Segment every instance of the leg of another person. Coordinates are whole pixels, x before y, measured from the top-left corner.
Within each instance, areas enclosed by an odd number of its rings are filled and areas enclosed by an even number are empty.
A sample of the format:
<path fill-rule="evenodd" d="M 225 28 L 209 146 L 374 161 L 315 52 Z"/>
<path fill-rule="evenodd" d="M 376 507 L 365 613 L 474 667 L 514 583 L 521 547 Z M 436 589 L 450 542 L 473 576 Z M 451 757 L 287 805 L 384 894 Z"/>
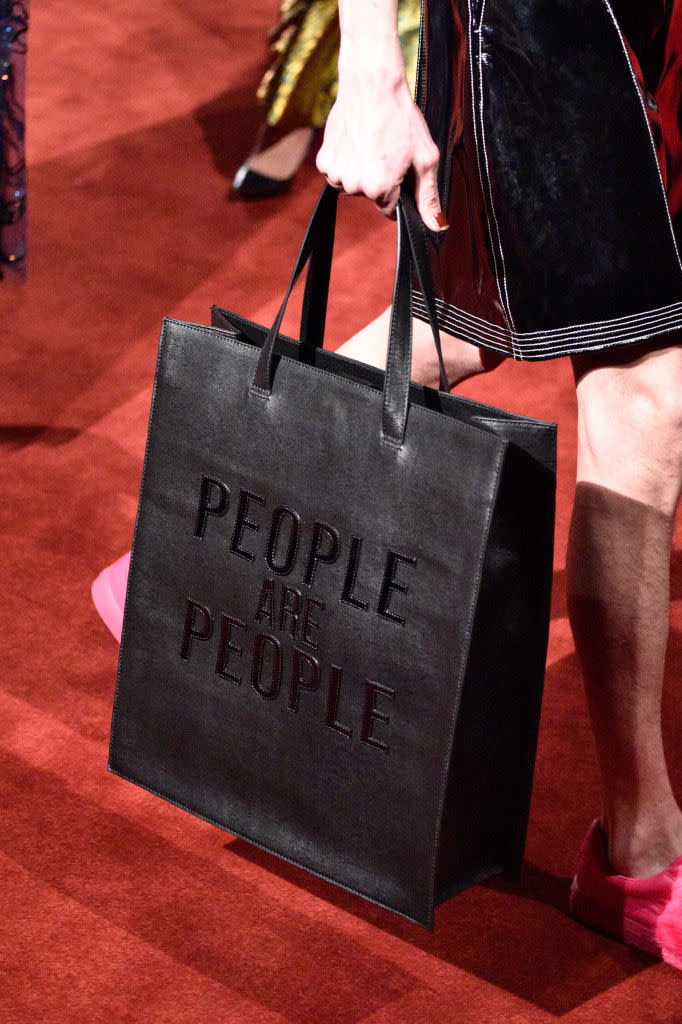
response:
<path fill-rule="evenodd" d="M 440 337 L 448 380 L 451 387 L 474 375 L 492 370 L 504 360 L 504 356 L 478 347 L 463 340 L 441 332 Z M 385 368 L 391 307 L 388 307 L 382 314 L 363 328 L 338 349 L 339 353 L 359 361 L 381 368 Z M 412 379 L 437 389 L 440 378 L 438 358 L 430 326 L 422 321 L 413 319 Z"/>
<path fill-rule="evenodd" d="M 682 489 L 682 344 L 631 355 L 575 358 L 578 404 L 578 481 L 567 556 L 567 579 L 569 614 L 582 669 L 601 775 L 604 799 L 603 820 L 612 868 L 621 875 L 645 877 L 658 873 L 682 854 L 682 815 L 672 790 L 664 756 L 661 725 L 662 683 L 668 632 L 670 547 L 675 514 Z"/>

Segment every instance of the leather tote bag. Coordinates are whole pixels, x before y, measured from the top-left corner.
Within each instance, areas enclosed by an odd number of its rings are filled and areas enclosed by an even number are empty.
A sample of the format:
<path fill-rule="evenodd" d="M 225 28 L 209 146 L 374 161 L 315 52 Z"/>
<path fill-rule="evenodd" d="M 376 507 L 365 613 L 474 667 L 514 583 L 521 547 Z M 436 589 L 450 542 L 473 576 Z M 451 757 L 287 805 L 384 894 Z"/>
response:
<path fill-rule="evenodd" d="M 337 194 L 326 186 L 313 215 L 280 313 L 271 329 L 215 308 L 212 327 L 167 320 L 163 323 L 131 564 L 111 735 L 110 770 L 246 840 L 426 927 L 432 927 L 434 904 L 474 881 L 520 867 L 526 832 L 548 632 L 555 481 L 555 427 L 410 383 L 412 264 L 436 328 L 424 227 L 409 196 L 402 196 L 398 214 L 398 257 L 387 370 L 378 371 L 322 349 Z M 289 291 L 309 260 L 300 342 L 279 335 Z"/>

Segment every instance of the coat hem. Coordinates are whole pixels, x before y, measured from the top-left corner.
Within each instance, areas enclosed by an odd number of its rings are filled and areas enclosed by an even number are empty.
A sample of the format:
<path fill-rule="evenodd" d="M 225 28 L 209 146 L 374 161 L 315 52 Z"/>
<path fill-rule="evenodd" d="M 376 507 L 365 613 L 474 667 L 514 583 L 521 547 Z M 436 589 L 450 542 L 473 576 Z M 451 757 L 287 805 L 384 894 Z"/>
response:
<path fill-rule="evenodd" d="M 657 309 L 612 319 L 533 332 L 517 332 L 478 317 L 440 299 L 435 299 L 439 323 L 443 331 L 479 346 L 498 352 L 522 361 L 550 359 L 588 351 L 636 343 L 677 330 L 682 330 L 682 301 Z M 423 321 L 429 321 L 422 294 L 413 290 L 413 315 Z"/>

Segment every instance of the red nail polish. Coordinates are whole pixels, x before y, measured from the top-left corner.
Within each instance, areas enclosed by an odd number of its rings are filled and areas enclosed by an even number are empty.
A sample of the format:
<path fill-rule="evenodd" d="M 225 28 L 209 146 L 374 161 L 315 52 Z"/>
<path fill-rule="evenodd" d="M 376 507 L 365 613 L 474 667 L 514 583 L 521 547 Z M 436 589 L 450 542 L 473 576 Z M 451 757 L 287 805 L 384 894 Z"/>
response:
<path fill-rule="evenodd" d="M 438 226 L 438 230 L 444 230 L 448 228 L 449 224 L 444 214 L 440 210 L 435 216 L 435 220 Z"/>

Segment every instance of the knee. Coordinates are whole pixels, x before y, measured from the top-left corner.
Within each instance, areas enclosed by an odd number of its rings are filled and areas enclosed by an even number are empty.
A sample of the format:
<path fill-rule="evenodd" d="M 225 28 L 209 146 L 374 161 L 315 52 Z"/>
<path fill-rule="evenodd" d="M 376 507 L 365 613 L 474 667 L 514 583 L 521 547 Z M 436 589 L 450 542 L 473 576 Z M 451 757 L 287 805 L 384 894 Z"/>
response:
<path fill-rule="evenodd" d="M 682 347 L 654 353 L 632 364 L 596 368 L 584 376 L 578 383 L 578 405 L 579 415 L 578 448 L 579 475 L 654 506 L 667 514 L 674 514 L 682 485 Z"/>
<path fill-rule="evenodd" d="M 598 436 L 605 433 L 620 437 L 628 444 L 643 438 L 648 445 L 667 450 L 682 444 L 682 346 L 653 352 L 633 362 L 595 367 L 578 380 L 577 391 L 579 414 L 587 429 Z"/>
<path fill-rule="evenodd" d="M 625 407 L 621 416 L 625 419 L 628 430 L 640 437 L 649 445 L 673 456 L 682 449 L 682 376 L 673 378 L 662 387 L 659 382 L 646 379 L 634 381 L 624 394 Z"/>

